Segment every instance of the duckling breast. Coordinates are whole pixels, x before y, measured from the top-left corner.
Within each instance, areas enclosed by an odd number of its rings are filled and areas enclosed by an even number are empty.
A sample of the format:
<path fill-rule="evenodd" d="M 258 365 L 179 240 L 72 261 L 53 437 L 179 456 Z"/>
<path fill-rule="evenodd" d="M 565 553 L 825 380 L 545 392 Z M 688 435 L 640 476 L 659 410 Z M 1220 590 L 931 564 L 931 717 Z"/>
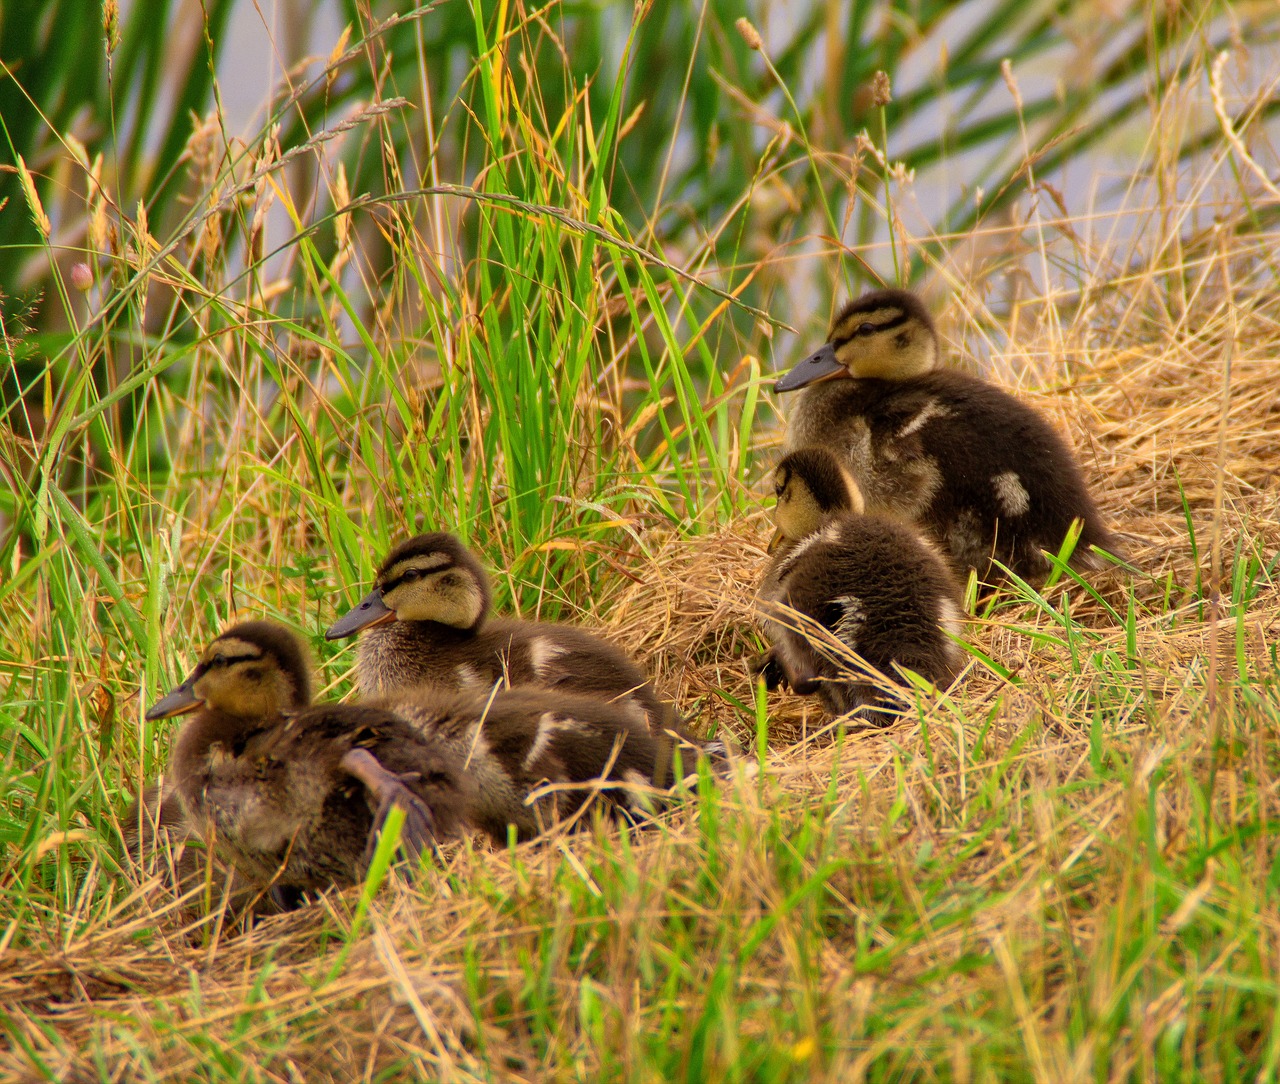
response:
<path fill-rule="evenodd" d="M 869 512 L 922 520 L 943 484 L 943 472 L 935 456 L 924 448 L 925 433 L 952 412 L 942 399 L 920 384 L 924 377 L 901 381 L 868 378 L 831 380 L 806 389 L 789 423 L 783 449 L 790 451 L 813 444 L 830 448 L 853 476 L 862 492 Z"/>

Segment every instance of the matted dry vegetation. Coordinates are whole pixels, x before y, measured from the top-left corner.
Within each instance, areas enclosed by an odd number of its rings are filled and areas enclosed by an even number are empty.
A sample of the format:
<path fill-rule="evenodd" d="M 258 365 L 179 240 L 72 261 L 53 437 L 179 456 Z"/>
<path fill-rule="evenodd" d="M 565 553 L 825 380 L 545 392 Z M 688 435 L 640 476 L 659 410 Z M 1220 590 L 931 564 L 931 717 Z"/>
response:
<path fill-rule="evenodd" d="M 1273 1019 L 1280 937 L 1271 824 L 1276 808 L 1275 555 L 1280 547 L 1280 303 L 1250 272 L 1242 290 L 1232 261 L 1206 261 L 1199 284 L 1175 312 L 1154 273 L 1095 292 L 1068 323 L 1023 331 L 995 360 L 1046 390 L 1024 392 L 1068 431 L 1138 573 L 999 599 L 968 626 L 976 655 L 961 685 L 921 706 L 917 721 L 835 738 L 813 703 L 780 694 L 767 702 L 768 746 L 760 769 L 711 787 L 643 832 L 608 825 L 506 852 L 468 843 L 410 887 L 392 878 L 367 907 L 356 890 L 245 930 L 167 892 L 162 875 L 92 862 L 79 902 L 35 920 L 45 939 L 0 954 L 0 996 L 11 1030 L 0 1073 L 10 1079 L 378 1079 L 384 1074 L 423 1079 L 718 1079 L 726 1066 L 755 1079 L 1161 1079 L 1177 1065 L 1216 1080 L 1275 1069 L 1280 1043 Z M 768 528 L 764 509 L 702 537 L 666 537 L 654 530 L 598 607 L 598 620 L 707 726 L 721 727 L 753 751 L 760 735 L 744 659 L 759 647 L 750 616 Z M 947 326 L 962 329 L 969 315 L 952 307 Z"/>

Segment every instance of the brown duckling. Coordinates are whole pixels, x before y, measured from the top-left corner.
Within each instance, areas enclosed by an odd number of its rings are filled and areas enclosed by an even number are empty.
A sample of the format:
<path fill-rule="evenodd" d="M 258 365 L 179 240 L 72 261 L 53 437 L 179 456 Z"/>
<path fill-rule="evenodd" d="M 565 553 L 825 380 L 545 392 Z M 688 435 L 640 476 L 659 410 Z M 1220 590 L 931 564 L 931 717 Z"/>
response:
<path fill-rule="evenodd" d="M 1069 446 L 1047 421 L 1031 407 L 982 379 L 940 366 L 937 330 L 922 302 L 908 290 L 888 289 L 868 293 L 847 304 L 832 323 L 827 344 L 776 381 L 777 392 L 806 389 L 789 421 L 785 444 L 787 451 L 821 443 L 837 452 L 859 485 L 869 511 L 909 519 L 939 541 L 962 577 L 973 567 L 981 583 L 994 584 L 1004 575 L 991 562 L 998 561 L 1026 580 L 1039 581 L 1050 569 L 1041 551 L 1057 552 L 1075 519 L 1083 521 L 1072 563 L 1081 568 L 1103 567 L 1092 546 L 1115 552 L 1116 540 L 1101 518 Z"/>
<path fill-rule="evenodd" d="M 619 649 L 586 631 L 566 625 L 489 617 L 491 595 L 487 576 L 476 557 L 452 534 L 437 531 L 410 539 L 393 548 L 378 570 L 373 591 L 325 632 L 328 640 L 342 639 L 366 629 L 358 645 L 356 672 L 361 693 L 367 697 L 425 683 L 448 689 L 491 690 L 495 685 L 536 687 L 614 702 L 658 733 L 673 715 L 642 671 Z"/>
<path fill-rule="evenodd" d="M 765 660 L 765 679 L 781 677 L 800 694 L 817 693 L 831 714 L 841 715 L 866 705 L 866 718 L 879 724 L 890 720 L 901 698 L 890 695 L 866 676 L 859 680 L 850 652 L 892 682 L 904 666 L 940 686 L 947 686 L 962 668 L 963 652 L 951 637 L 960 633 L 961 615 L 959 590 L 948 567 L 929 544 L 901 522 L 866 514 L 856 483 L 830 451 L 811 446 L 785 455 L 775 470 L 777 532 L 770 547 L 773 556 L 760 589 L 767 633 L 774 646 Z"/>
<path fill-rule="evenodd" d="M 310 706 L 310 668 L 300 642 L 290 631 L 266 621 L 235 624 L 212 642 L 189 677 L 148 711 L 149 721 L 196 711 L 178 735 L 171 772 L 189 830 L 214 838 L 218 852 L 251 882 L 297 892 L 354 883 L 362 878 L 379 831 L 392 805 L 405 811 L 400 843 L 411 855 L 462 830 L 474 786 L 452 753 L 391 712 L 373 707 L 332 704 Z"/>

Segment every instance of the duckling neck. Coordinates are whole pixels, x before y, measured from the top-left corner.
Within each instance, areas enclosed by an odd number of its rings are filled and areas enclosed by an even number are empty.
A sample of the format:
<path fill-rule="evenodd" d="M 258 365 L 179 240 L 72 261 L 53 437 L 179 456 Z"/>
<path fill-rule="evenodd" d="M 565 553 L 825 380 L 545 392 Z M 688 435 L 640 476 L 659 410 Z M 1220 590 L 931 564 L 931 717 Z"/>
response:
<path fill-rule="evenodd" d="M 435 621 L 425 620 L 407 620 L 396 623 L 402 625 L 408 634 L 418 640 L 426 640 L 443 645 L 461 643 L 476 637 L 484 624 L 484 618 L 474 626 L 467 629 Z"/>
<path fill-rule="evenodd" d="M 909 378 L 891 381 L 878 377 L 848 377 L 822 381 L 803 390 L 788 420 L 783 449 L 788 452 L 812 445 L 830 445 L 833 439 L 842 442 L 847 438 L 850 427 L 856 428 L 864 424 L 862 419 L 880 400 L 921 378 Z"/>
<path fill-rule="evenodd" d="M 207 776 L 214 763 L 240 756 L 249 740 L 257 733 L 280 721 L 282 717 L 266 718 L 240 716 L 218 709 L 206 708 L 193 716 L 183 728 L 178 738 L 173 758 L 173 770 L 180 786 L 186 781 Z"/>

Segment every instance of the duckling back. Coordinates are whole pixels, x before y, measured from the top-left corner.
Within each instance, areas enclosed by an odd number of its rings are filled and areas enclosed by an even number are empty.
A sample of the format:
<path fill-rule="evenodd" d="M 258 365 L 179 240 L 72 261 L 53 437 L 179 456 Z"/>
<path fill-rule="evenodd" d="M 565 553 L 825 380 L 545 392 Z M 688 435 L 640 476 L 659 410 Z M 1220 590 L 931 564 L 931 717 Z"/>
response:
<path fill-rule="evenodd" d="M 474 630 L 457 629 L 434 622 L 401 620 L 374 627 L 362 635 L 357 651 L 357 680 L 363 697 L 372 697 L 427 684 L 449 690 L 487 693 L 496 686 L 512 689 L 528 687 L 610 702 L 636 722 L 659 731 L 666 710 L 649 678 L 620 650 L 597 636 L 572 626 L 493 617 Z"/>
<path fill-rule="evenodd" d="M 593 793 L 599 793 L 612 809 L 625 812 L 645 805 L 648 790 L 669 786 L 673 738 L 656 736 L 628 708 L 587 697 L 533 688 L 502 689 L 489 696 L 424 687 L 394 692 L 372 702 L 397 714 L 452 752 L 476 784 L 469 818 L 501 844 L 512 827 L 520 839 L 532 838 L 555 822 L 572 816 Z M 531 796 L 547 787 L 539 800 Z"/>
<path fill-rule="evenodd" d="M 947 634 L 960 632 L 961 614 L 958 586 L 942 560 L 906 526 L 875 516 L 851 514 L 834 517 L 826 526 L 777 555 L 766 574 L 760 592 L 767 633 L 773 644 L 773 657 L 795 692 L 818 695 L 829 712 L 839 716 L 866 704 L 874 709 L 892 707 L 898 698 L 886 694 L 867 678 L 859 678 L 845 653 L 853 653 L 892 681 L 905 666 L 941 687 L 949 684 L 961 668 L 963 653 Z M 843 652 L 823 643 L 823 635 L 811 623 L 843 645 Z M 867 717 L 873 722 L 886 722 L 883 712 L 872 710 Z"/>
<path fill-rule="evenodd" d="M 953 370 L 940 369 L 902 380 L 871 378 L 830 380 L 807 387 L 787 429 L 786 446 L 791 449 L 817 440 L 835 448 L 863 490 L 869 511 L 913 521 L 936 539 L 962 576 L 974 567 L 982 583 L 998 582 L 1003 575 L 992 563 L 997 560 L 1025 578 L 1037 580 L 1049 570 L 1040 550 L 1058 551 L 1074 519 L 1084 522 L 1074 561 L 1081 567 L 1099 566 L 1089 546 L 1114 549 L 1114 542 L 1092 498 L 1074 456 L 1064 440 L 1040 414 L 1011 395 L 979 379 Z"/>

